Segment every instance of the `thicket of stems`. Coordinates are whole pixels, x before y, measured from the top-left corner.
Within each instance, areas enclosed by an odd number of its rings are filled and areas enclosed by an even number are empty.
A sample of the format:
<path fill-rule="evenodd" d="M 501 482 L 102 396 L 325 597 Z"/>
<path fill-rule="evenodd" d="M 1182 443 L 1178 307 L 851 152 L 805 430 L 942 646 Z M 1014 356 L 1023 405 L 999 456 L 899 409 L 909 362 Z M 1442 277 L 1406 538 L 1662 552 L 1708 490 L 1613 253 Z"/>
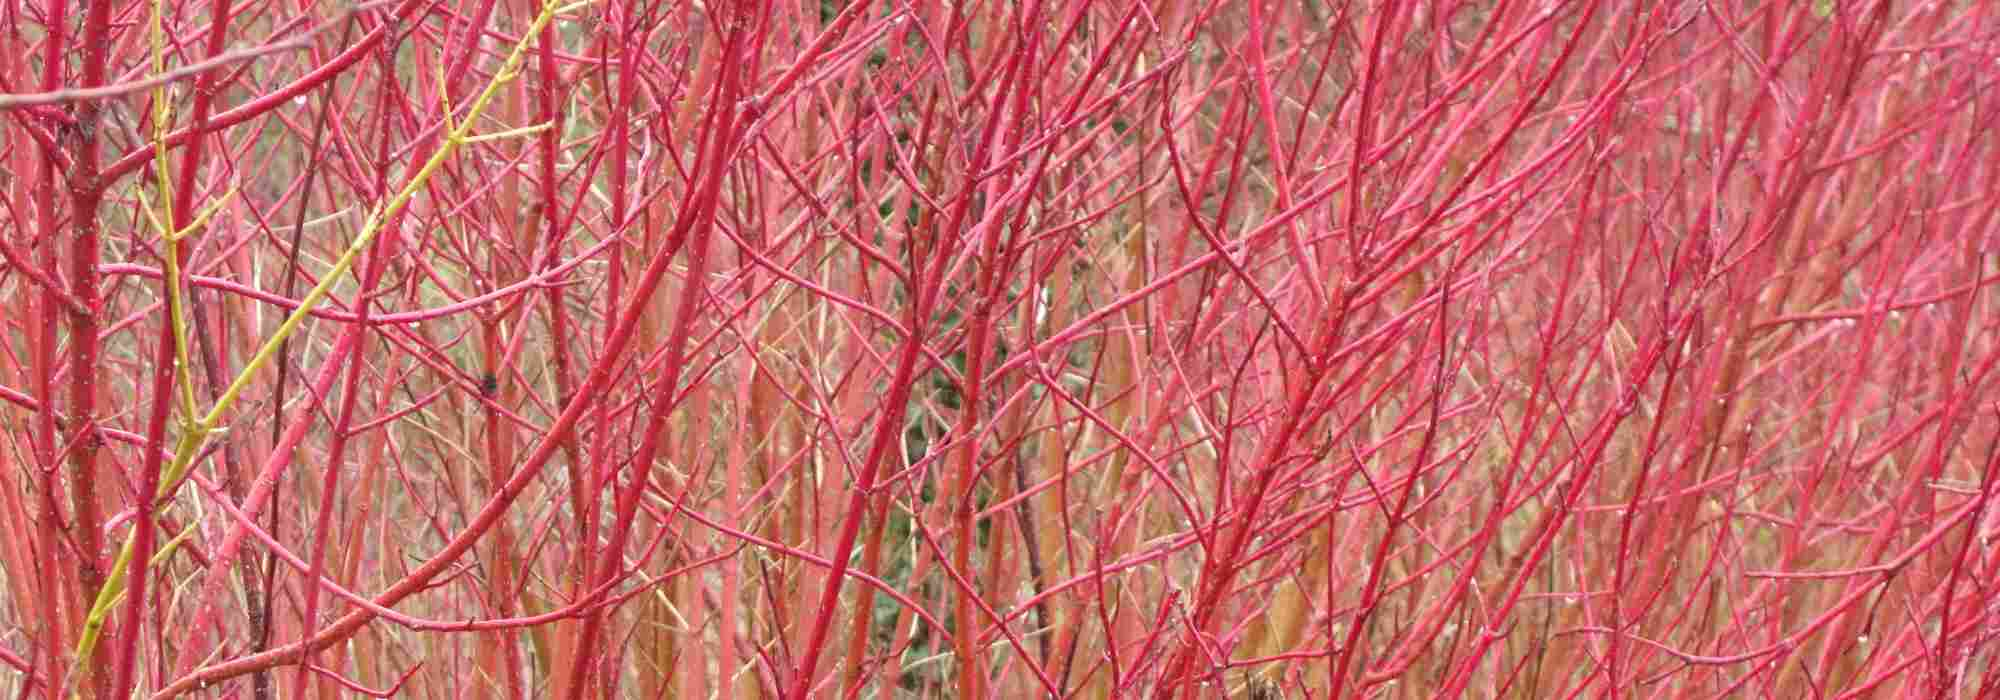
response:
<path fill-rule="evenodd" d="M 1997 328 L 2000 16 L 1989 2 L 1260 2 L 988 2 L 31 0 L 0 23 L 0 694 L 12 697 L 1276 698 L 1565 697 L 1982 697 L 1995 692 Z"/>

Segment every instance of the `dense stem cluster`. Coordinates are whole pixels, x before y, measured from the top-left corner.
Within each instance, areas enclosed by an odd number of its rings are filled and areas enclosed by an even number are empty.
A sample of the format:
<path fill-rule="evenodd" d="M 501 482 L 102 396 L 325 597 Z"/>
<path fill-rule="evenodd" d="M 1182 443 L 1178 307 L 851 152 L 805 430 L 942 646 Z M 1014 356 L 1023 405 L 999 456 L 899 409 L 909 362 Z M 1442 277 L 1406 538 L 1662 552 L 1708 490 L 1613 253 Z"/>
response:
<path fill-rule="evenodd" d="M 2000 277 L 1999 7 L 1986 2 L 1580 0 L 1576 2 L 1001 2 L 28 0 L 0 14 L 0 664 L 5 697 L 1113 698 L 1742 697 L 1969 697 L 1997 693 L 2000 394 Z"/>

